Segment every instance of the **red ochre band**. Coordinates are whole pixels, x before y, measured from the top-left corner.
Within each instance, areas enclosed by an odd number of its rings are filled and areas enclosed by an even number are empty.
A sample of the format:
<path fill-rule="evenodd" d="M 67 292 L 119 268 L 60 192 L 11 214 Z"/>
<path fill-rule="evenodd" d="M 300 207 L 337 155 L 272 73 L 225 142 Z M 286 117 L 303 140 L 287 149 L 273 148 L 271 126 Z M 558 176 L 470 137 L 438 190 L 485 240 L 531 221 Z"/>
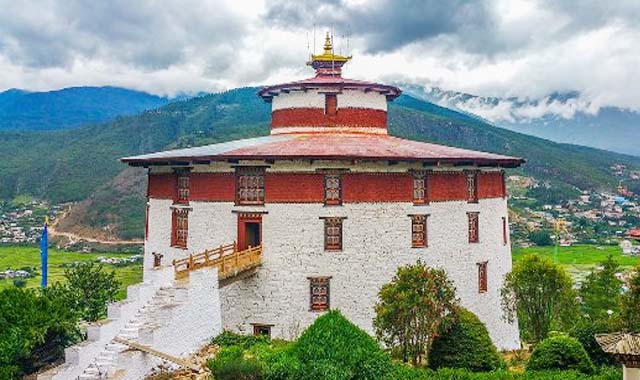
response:
<path fill-rule="evenodd" d="M 325 114 L 325 110 L 320 108 L 289 108 L 276 110 L 272 112 L 272 128 L 293 127 L 305 126 L 316 127 L 336 126 L 339 127 L 362 127 L 387 128 L 387 112 L 382 110 L 358 108 L 338 108 L 334 115 Z"/>

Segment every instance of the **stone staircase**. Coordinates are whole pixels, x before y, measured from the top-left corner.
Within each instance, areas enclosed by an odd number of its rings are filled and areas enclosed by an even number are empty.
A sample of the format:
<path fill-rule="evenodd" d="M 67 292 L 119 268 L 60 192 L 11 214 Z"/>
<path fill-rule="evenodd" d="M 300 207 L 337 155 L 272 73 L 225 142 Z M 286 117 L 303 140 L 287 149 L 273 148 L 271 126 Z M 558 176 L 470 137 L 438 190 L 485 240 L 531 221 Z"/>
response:
<path fill-rule="evenodd" d="M 128 287 L 126 300 L 109 305 L 107 321 L 89 326 L 86 340 L 65 350 L 65 364 L 38 375 L 38 380 L 89 380 L 118 378 L 129 380 L 142 379 L 148 371 L 168 358 L 178 358 L 183 360 L 206 343 L 221 330 L 221 322 L 218 293 L 217 268 L 204 268 L 193 273 L 187 278 L 176 280 L 173 268 L 169 267 L 145 273 L 145 283 Z M 133 346 L 147 348 L 145 352 L 140 350 L 132 351 Z"/>

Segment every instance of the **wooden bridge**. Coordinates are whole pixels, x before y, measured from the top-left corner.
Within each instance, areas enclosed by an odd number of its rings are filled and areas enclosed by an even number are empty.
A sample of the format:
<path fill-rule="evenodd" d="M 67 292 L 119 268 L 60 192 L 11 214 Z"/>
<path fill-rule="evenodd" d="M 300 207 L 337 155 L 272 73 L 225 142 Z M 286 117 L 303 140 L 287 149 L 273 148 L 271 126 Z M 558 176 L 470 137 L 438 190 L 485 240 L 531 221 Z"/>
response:
<path fill-rule="evenodd" d="M 235 276 L 257 267 L 261 265 L 262 257 L 262 246 L 250 247 L 239 252 L 236 242 L 228 245 L 223 245 L 217 248 L 197 254 L 191 255 L 182 259 L 173 260 L 176 279 L 185 278 L 191 271 L 206 267 L 217 267 L 218 271 L 218 279 L 221 281 Z"/>

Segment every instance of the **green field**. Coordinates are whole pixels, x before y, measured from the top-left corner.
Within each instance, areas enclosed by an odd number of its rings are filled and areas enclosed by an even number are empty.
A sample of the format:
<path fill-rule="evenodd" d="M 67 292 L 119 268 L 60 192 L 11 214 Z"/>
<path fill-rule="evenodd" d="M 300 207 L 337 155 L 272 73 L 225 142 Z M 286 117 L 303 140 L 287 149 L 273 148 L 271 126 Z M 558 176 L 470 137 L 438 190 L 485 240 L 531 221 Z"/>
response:
<path fill-rule="evenodd" d="M 40 252 L 38 247 L 16 246 L 0 246 L 0 272 L 10 268 L 14 270 L 24 267 L 35 267 L 38 272 L 38 276 L 28 279 L 27 287 L 35 287 L 39 286 L 41 281 L 40 270 Z M 64 264 L 68 264 L 81 261 L 92 261 L 101 256 L 106 257 L 122 257 L 130 254 L 98 253 L 90 253 L 70 252 L 53 249 L 49 249 L 49 256 L 48 260 L 49 266 L 49 285 L 64 280 Z M 105 269 L 116 271 L 116 277 L 121 283 L 121 289 L 118 295 L 119 298 L 125 298 L 125 290 L 127 286 L 142 281 L 142 264 L 133 264 L 121 267 L 105 264 Z M 12 279 L 4 279 L 0 281 L 0 289 L 13 285 Z"/>
<path fill-rule="evenodd" d="M 540 255 L 555 261 L 564 266 L 567 271 L 577 280 L 583 279 L 590 269 L 607 259 L 610 254 L 624 269 L 630 269 L 635 266 L 640 264 L 640 256 L 623 255 L 621 250 L 618 246 L 582 245 L 576 245 L 569 247 L 558 247 L 558 253 L 554 256 L 555 247 L 540 247 L 518 248 L 513 248 L 513 259 L 514 263 L 521 259 L 528 254 Z"/>

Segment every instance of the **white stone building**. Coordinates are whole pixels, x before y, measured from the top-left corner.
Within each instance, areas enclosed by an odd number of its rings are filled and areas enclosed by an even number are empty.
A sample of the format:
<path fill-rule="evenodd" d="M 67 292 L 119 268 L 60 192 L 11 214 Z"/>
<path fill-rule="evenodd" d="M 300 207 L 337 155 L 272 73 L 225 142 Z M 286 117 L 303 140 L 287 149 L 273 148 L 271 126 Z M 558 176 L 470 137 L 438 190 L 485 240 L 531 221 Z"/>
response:
<path fill-rule="evenodd" d="M 272 130 L 270 136 L 124 158 L 125 163 L 149 168 L 148 206 L 145 247 L 145 277 L 179 259 L 237 241 L 238 250 L 258 246 L 262 247 L 261 267 L 219 289 L 223 328 L 249 333 L 264 333 L 287 339 L 294 338 L 327 308 L 340 309 L 345 316 L 371 333 L 374 307 L 380 287 L 391 280 L 398 267 L 420 261 L 445 270 L 454 283 L 461 302 L 485 323 L 495 344 L 502 349 L 519 348 L 518 325 L 505 322 L 498 293 L 512 264 L 503 168 L 520 166 L 522 159 L 401 139 L 387 135 L 387 103 L 402 93 L 395 87 L 346 79 L 341 76 L 341 67 L 349 58 L 334 55 L 329 42 L 323 55 L 312 57 L 311 65 L 317 70 L 315 78 L 264 88 L 258 95 L 272 104 Z"/>

